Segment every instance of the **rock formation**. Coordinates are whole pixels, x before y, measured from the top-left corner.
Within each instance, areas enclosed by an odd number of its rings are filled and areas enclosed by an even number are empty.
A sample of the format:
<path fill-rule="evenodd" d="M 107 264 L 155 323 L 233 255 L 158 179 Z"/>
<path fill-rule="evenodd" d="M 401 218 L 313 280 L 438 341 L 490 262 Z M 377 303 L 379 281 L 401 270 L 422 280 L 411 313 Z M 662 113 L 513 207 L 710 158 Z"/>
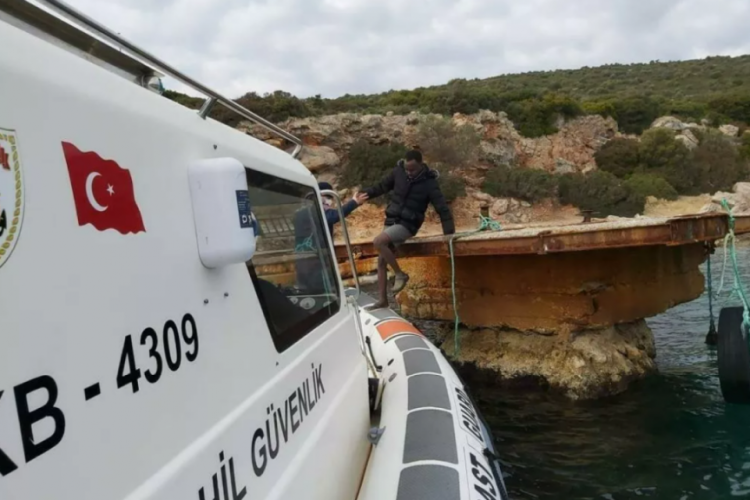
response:
<path fill-rule="evenodd" d="M 522 137 L 504 112 L 482 111 L 472 115 L 455 114 L 452 119 L 456 125 L 469 125 L 475 128 L 481 137 L 479 162 L 483 164 L 513 164 L 521 167 L 539 169 L 560 173 L 591 170 L 596 168 L 593 155 L 606 141 L 618 134 L 617 123 L 611 118 L 604 118 L 598 115 L 584 116 L 561 124 L 559 132 L 548 136 L 531 139 Z M 336 171 L 346 160 L 349 149 L 356 140 L 364 139 L 373 144 L 383 144 L 397 141 L 410 146 L 417 145 L 417 128 L 420 122 L 430 115 L 414 113 L 407 115 L 360 115 L 347 113 L 320 117 L 292 118 L 279 125 L 285 129 L 301 138 L 305 145 L 300 160 L 312 171 L 318 174 Z M 237 128 L 266 141 L 275 141 L 274 137 L 263 129 L 244 121 Z"/>
<path fill-rule="evenodd" d="M 711 198 L 711 202 L 705 205 L 700 209 L 700 213 L 715 212 L 720 212 L 725 210 L 722 206 L 722 201 L 725 200 L 734 214 L 745 214 L 750 213 L 750 182 L 740 182 L 733 185 L 733 193 L 723 192 L 716 192 Z"/>
<path fill-rule="evenodd" d="M 577 332 L 570 340 L 554 336 L 535 335 L 512 329 L 462 329 L 459 336 L 460 354 L 456 356 L 453 336 L 448 336 L 441 348 L 460 365 L 468 364 L 485 371 L 489 371 L 505 383 L 533 379 L 561 392 L 573 400 L 592 399 L 624 392 L 630 383 L 656 371 L 654 338 L 644 319 L 608 327 Z"/>
<path fill-rule="evenodd" d="M 698 146 L 698 140 L 694 133 L 695 130 L 702 130 L 706 128 L 706 126 L 702 124 L 700 125 L 696 123 L 685 123 L 675 117 L 669 116 L 665 116 L 656 119 L 652 124 L 652 128 L 666 128 L 675 131 L 677 140 L 681 141 L 688 149 L 693 149 Z"/>

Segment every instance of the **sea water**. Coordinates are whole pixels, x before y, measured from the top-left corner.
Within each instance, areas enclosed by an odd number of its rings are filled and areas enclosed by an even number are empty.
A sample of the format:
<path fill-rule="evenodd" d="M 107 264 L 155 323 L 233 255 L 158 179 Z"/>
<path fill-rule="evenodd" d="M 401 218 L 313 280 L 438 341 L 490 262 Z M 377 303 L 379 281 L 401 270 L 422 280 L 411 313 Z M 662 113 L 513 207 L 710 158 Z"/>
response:
<path fill-rule="evenodd" d="M 540 391 L 499 390 L 491 386 L 471 387 L 472 393 L 495 435 L 499 454 L 504 462 L 505 479 L 512 499 L 601 499 L 616 500 L 650 498 L 682 500 L 750 497 L 750 406 L 727 405 L 722 398 L 719 382 L 716 350 L 704 344 L 709 325 L 708 296 L 705 292 L 699 299 L 678 306 L 648 321 L 655 337 L 659 372 L 634 386 L 624 394 L 593 402 L 577 403 Z M 738 248 L 739 266 L 746 285 L 750 287 L 750 248 Z M 713 285 L 718 289 L 724 252 L 720 247 L 712 257 Z M 713 307 L 716 318 L 720 305 L 741 305 L 739 299 L 724 293 L 722 303 Z M 724 288 L 731 289 L 734 278 L 728 265 Z M 706 264 L 700 268 L 706 274 Z"/>

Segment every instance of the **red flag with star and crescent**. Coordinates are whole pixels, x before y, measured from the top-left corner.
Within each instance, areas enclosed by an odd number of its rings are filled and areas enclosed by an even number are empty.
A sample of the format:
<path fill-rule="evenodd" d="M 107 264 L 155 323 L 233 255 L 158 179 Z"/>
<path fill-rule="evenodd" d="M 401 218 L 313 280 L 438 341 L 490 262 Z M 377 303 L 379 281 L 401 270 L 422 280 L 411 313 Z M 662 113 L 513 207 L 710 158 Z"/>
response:
<path fill-rule="evenodd" d="M 66 161 L 72 189 L 79 226 L 90 224 L 100 231 L 114 229 L 122 234 L 146 232 L 139 207 L 135 198 L 134 188 L 130 171 L 121 167 L 114 160 L 105 160 L 93 151 L 81 152 L 73 143 L 61 142 Z"/>
<path fill-rule="evenodd" d="M 0 168 L 2 168 L 6 170 L 10 170 L 9 156 L 5 150 L 1 147 L 0 148 Z"/>

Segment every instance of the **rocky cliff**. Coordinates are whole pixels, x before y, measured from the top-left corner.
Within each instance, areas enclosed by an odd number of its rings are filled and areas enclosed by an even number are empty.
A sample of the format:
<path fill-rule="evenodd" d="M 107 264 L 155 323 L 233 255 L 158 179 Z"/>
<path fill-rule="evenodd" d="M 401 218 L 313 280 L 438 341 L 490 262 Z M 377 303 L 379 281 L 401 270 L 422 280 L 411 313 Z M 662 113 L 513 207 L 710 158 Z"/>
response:
<path fill-rule="evenodd" d="M 455 126 L 467 125 L 475 130 L 479 138 L 477 160 L 459 170 L 466 185 L 466 194 L 452 203 L 459 230 L 475 228 L 480 210 L 485 207 L 491 216 L 505 225 L 580 221 L 580 209 L 548 200 L 532 204 L 519 199 L 494 197 L 480 190 L 487 170 L 496 165 L 511 165 L 515 167 L 542 170 L 554 174 L 585 173 L 598 169 L 594 156 L 602 146 L 615 137 L 638 138 L 621 133 L 615 120 L 597 115 L 582 116 L 568 121 L 559 118 L 557 125 L 558 133 L 536 138 L 523 137 L 504 112 L 482 111 L 472 115 L 456 114 L 450 119 Z M 287 119 L 278 125 L 301 138 L 305 144 L 300 159 L 318 179 L 328 181 L 339 188 L 339 177 L 348 164 L 350 148 L 360 139 L 374 145 L 394 143 L 420 147 L 418 130 L 422 124 L 441 115 L 413 113 L 406 115 L 345 113 L 325 116 Z M 647 201 L 642 215 L 667 216 L 718 210 L 717 197 L 705 196 L 684 197 L 669 202 L 652 198 Z M 651 128 L 665 128 L 675 132 L 676 138 L 692 151 L 698 144 L 698 135 L 707 129 L 707 123 L 685 123 L 674 117 L 668 116 L 657 119 Z M 382 208 L 368 204 L 356 211 L 349 220 L 355 237 L 369 238 L 382 222 Z M 250 122 L 241 122 L 237 128 L 280 148 L 287 149 L 290 145 Z M 730 202 L 740 208 L 750 208 L 750 194 L 730 193 Z M 430 214 L 421 234 L 428 235 L 439 232 L 439 224 L 434 214 Z M 736 137 L 740 130 L 734 125 L 724 125 L 720 130 L 725 136 Z M 430 156 L 430 151 L 422 147 L 428 161 L 441 160 Z"/>
<path fill-rule="evenodd" d="M 494 165 L 512 165 L 523 168 L 538 169 L 558 174 L 596 170 L 594 155 L 598 149 L 610 139 L 619 135 L 617 123 L 612 119 L 595 115 L 585 116 L 566 122 L 558 121 L 559 133 L 538 138 L 523 138 L 504 112 L 482 111 L 472 115 L 455 114 L 451 120 L 457 126 L 468 125 L 475 129 L 480 138 L 477 162 L 460 172 L 466 183 L 466 195 L 453 202 L 453 210 L 459 230 L 475 228 L 481 207 L 490 207 L 490 215 L 505 224 L 520 224 L 555 220 L 568 221 L 577 217 L 578 209 L 545 201 L 533 206 L 526 201 L 506 198 L 495 198 L 481 191 L 480 187 L 487 170 Z M 396 142 L 419 147 L 418 129 L 421 122 L 440 116 L 415 113 L 405 115 L 361 115 L 348 113 L 318 117 L 292 118 L 280 123 L 281 127 L 302 139 L 304 144 L 300 159 L 319 180 L 331 182 L 335 187 L 343 169 L 347 164 L 349 150 L 356 141 L 363 139 L 371 144 L 378 145 Z M 368 238 L 382 223 L 382 207 L 364 205 L 349 218 L 354 237 Z M 290 145 L 250 122 L 241 122 L 237 128 L 280 148 L 288 149 Z M 425 226 L 420 234 L 427 235 L 439 232 L 439 223 L 434 213 L 429 213 Z M 425 150 L 425 157 L 431 161 L 436 160 Z"/>
<path fill-rule="evenodd" d="M 613 119 L 594 115 L 581 117 L 568 122 L 558 122 L 559 132 L 553 135 L 532 139 L 522 137 L 504 112 L 482 111 L 473 115 L 456 114 L 451 118 L 456 125 L 471 125 L 481 137 L 479 165 L 513 164 L 525 168 L 542 169 L 552 172 L 562 173 L 593 170 L 596 166 L 593 155 L 606 141 L 619 134 L 617 124 Z M 305 145 L 300 159 L 314 174 L 328 177 L 335 176 L 346 162 L 349 149 L 358 139 L 364 139 L 373 144 L 399 142 L 411 146 L 418 146 L 417 128 L 421 121 L 438 115 L 412 113 L 408 115 L 395 115 L 390 113 L 386 115 L 341 114 L 318 117 L 288 119 L 278 125 L 301 138 Z M 261 128 L 248 122 L 242 122 L 238 128 L 272 144 L 282 147 L 283 143 Z"/>

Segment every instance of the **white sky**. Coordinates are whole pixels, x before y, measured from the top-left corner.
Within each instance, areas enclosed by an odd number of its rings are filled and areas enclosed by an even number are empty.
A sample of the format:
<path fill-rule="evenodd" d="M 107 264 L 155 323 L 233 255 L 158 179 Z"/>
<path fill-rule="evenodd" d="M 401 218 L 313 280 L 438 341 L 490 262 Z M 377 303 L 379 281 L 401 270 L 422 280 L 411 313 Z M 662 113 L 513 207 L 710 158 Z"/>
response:
<path fill-rule="evenodd" d="M 72 5 L 187 74 L 233 99 L 251 90 L 261 93 L 281 89 L 302 97 L 318 94 L 331 97 L 441 84 L 453 78 L 481 78 L 507 73 L 621 63 L 692 59 L 712 55 L 737 55 L 750 53 L 750 0 L 266 0 L 65 0 Z M 171 89 L 186 91 L 182 86 L 168 79 L 164 83 Z"/>

